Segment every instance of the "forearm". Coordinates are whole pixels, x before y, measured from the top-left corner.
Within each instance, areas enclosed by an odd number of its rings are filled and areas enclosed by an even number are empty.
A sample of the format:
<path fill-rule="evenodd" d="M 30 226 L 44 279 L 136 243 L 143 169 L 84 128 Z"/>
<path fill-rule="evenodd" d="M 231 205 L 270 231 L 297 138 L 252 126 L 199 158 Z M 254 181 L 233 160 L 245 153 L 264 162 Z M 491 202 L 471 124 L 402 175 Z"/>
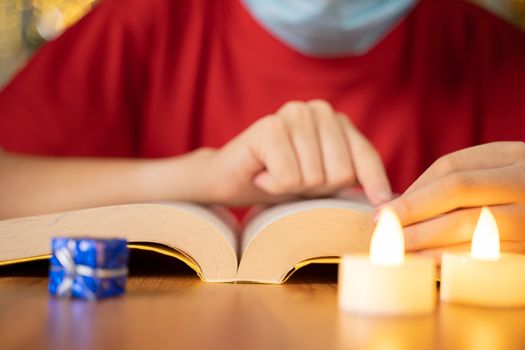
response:
<path fill-rule="evenodd" d="M 0 153 L 0 219 L 90 207 L 125 203 L 166 199 L 201 202 L 206 199 L 199 197 L 204 193 L 200 181 L 200 160 L 207 151 L 198 151 L 179 157 L 160 159 L 117 159 L 40 157 Z"/>

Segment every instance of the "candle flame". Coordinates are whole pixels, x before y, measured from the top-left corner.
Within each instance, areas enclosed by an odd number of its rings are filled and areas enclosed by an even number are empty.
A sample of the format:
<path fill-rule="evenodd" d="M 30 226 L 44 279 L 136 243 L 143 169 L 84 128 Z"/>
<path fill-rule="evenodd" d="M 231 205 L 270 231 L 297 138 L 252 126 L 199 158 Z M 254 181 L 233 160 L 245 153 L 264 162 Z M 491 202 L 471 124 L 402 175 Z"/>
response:
<path fill-rule="evenodd" d="M 498 228 L 494 217 L 489 208 L 483 207 L 472 238 L 472 243 L 471 254 L 473 258 L 483 260 L 499 260 L 500 254 L 500 241 Z"/>
<path fill-rule="evenodd" d="M 390 208 L 385 208 L 380 213 L 377 225 L 371 239 L 370 250 L 370 258 L 373 264 L 382 265 L 401 265 L 404 260 L 405 251 L 404 244 L 404 238 L 401 225 L 395 213 Z"/>

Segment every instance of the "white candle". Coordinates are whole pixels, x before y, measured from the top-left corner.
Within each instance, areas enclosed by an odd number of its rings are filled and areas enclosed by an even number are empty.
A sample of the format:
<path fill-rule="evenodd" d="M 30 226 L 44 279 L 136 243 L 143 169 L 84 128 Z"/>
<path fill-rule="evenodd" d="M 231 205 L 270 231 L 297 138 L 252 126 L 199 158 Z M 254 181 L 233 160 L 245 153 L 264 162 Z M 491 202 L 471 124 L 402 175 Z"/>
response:
<path fill-rule="evenodd" d="M 483 208 L 472 239 L 472 253 L 458 254 L 445 253 L 442 258 L 441 283 L 441 301 L 489 307 L 518 307 L 525 306 L 525 256 L 516 254 L 500 254 L 499 234 L 496 222 L 489 209 Z"/>
<path fill-rule="evenodd" d="M 433 311 L 436 299 L 435 268 L 433 261 L 424 257 L 410 256 L 405 257 L 403 232 L 400 224 L 394 213 L 386 208 L 381 214 L 370 244 L 370 256 L 344 256 L 339 267 L 339 305 L 342 310 L 356 313 L 394 315 L 424 314 Z"/>

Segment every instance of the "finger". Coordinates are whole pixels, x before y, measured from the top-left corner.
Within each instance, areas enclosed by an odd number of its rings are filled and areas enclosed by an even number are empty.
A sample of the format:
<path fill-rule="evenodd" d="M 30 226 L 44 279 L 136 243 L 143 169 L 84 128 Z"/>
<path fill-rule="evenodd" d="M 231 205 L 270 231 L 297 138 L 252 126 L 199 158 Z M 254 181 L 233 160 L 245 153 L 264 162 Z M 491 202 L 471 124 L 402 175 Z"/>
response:
<path fill-rule="evenodd" d="M 338 118 L 339 122 L 344 131 L 349 147 L 357 178 L 361 184 L 369 200 L 374 204 L 380 204 L 391 199 L 392 195 L 390 184 L 382 161 L 379 154 L 372 145 L 350 122 L 348 116 L 339 113 Z"/>
<path fill-rule="evenodd" d="M 438 217 L 433 219 L 409 226 L 404 228 L 405 242 L 406 250 L 411 251 L 429 249 L 458 244 L 471 242 L 473 233 L 480 215 L 480 208 L 469 208 L 455 211 Z M 510 241 L 525 241 L 525 232 L 520 228 L 525 227 L 525 204 L 509 204 L 489 207 L 495 218 L 497 223 L 501 240 Z"/>
<path fill-rule="evenodd" d="M 316 124 L 319 142 L 321 150 L 323 167 L 325 176 L 324 192 L 331 192 L 349 185 L 355 182 L 355 175 L 348 146 L 343 132 L 332 108 L 327 102 L 320 100 L 314 100 L 307 103 L 311 110 Z"/>
<path fill-rule="evenodd" d="M 486 205 L 494 205 L 515 203 L 523 200 L 523 192 L 524 180 L 521 169 L 516 169 L 517 165 L 509 166 L 510 167 L 479 170 L 449 174 L 416 191 L 401 196 L 386 204 L 395 211 L 403 225 L 407 225 L 432 218 L 459 208 L 476 207 Z"/>
<path fill-rule="evenodd" d="M 464 149 L 447 155 L 440 158 L 435 162 L 407 189 L 405 193 L 411 193 L 425 186 L 439 178 L 447 174 L 472 170 L 495 168 L 509 166 L 525 156 L 525 143 L 521 142 L 494 142 Z"/>
<path fill-rule="evenodd" d="M 302 187 L 306 189 L 316 188 L 322 186 L 324 182 L 324 175 L 322 159 L 315 123 L 310 109 L 306 104 L 299 102 L 291 102 L 286 104 L 278 111 L 277 116 L 285 120 L 299 165 L 301 171 L 302 183 Z"/>
<path fill-rule="evenodd" d="M 471 250 L 471 243 L 464 243 L 433 249 L 423 250 L 415 252 L 415 254 L 423 256 L 434 259 L 439 266 L 441 263 L 442 255 L 445 253 L 463 253 L 468 254 Z M 500 244 L 501 252 L 508 253 L 525 254 L 525 241 L 514 242 L 502 241 Z"/>
<path fill-rule="evenodd" d="M 480 208 L 472 208 L 452 212 L 420 223 L 408 226 L 403 229 L 405 238 L 405 246 L 407 251 L 414 251 L 434 248 L 469 242 L 472 237 L 476 223 L 479 217 L 480 212 Z"/>
<path fill-rule="evenodd" d="M 302 181 L 298 162 L 285 124 L 282 119 L 272 116 L 264 118 L 256 123 L 251 131 L 249 138 L 248 145 L 250 151 L 265 167 L 266 171 L 259 174 L 254 178 L 255 185 L 270 194 L 275 195 L 280 195 L 292 192 L 299 187 Z"/>

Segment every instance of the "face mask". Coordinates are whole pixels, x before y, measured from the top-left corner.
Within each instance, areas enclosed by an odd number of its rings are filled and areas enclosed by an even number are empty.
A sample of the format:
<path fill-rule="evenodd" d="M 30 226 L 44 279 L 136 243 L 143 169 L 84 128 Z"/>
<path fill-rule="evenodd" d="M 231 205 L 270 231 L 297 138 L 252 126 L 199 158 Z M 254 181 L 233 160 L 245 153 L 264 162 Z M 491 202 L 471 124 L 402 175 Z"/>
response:
<path fill-rule="evenodd" d="M 401 20 L 412 7 L 417 0 L 243 0 L 246 6 L 259 23 L 280 40 L 292 48 L 304 54 L 314 56 L 340 56 L 346 54 L 361 54 L 366 52 L 385 36 L 397 22 Z"/>

